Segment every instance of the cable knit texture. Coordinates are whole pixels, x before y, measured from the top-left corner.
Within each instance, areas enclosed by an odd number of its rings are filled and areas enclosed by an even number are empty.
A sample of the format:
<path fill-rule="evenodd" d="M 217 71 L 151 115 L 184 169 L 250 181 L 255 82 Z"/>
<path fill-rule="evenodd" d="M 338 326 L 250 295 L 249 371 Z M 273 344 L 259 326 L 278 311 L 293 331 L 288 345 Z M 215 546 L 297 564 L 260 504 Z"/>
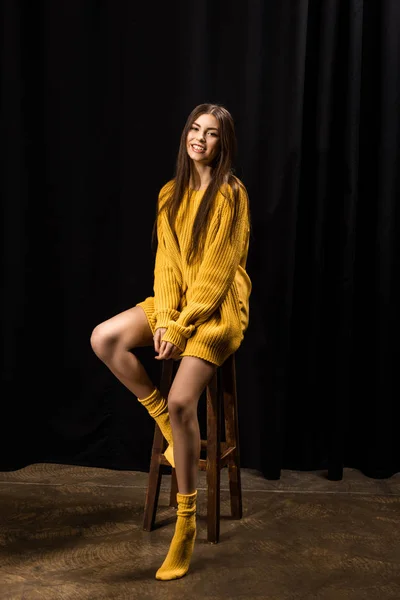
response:
<path fill-rule="evenodd" d="M 158 244 L 154 270 L 154 297 L 149 297 L 138 303 L 146 313 L 152 332 L 161 327 L 168 329 L 162 339 L 176 345 L 181 351 L 181 356 L 197 356 L 220 366 L 231 353 L 235 352 L 240 345 L 249 322 L 249 300 L 252 288 L 252 283 L 246 271 L 250 229 L 247 195 L 244 186 L 240 191 L 237 223 L 231 239 L 230 235 L 234 208 L 230 186 L 226 185 L 217 195 L 210 217 L 202 258 L 189 265 L 187 259 L 195 216 L 205 191 L 187 191 L 179 209 L 175 225 L 178 241 L 174 236 L 169 224 L 166 211 L 160 213 L 157 222 Z M 161 189 L 159 209 L 162 205 L 171 181 Z"/>
<path fill-rule="evenodd" d="M 172 467 L 175 467 L 173 449 L 173 438 L 171 425 L 168 410 L 168 402 L 162 395 L 158 388 L 156 388 L 148 397 L 141 399 L 138 398 L 139 402 L 146 408 L 151 417 L 153 417 L 160 428 L 163 435 L 169 444 L 164 453 L 164 455 L 170 463 Z"/>
<path fill-rule="evenodd" d="M 184 576 L 188 571 L 195 542 L 196 532 L 196 511 L 197 489 L 194 493 L 185 495 L 178 492 L 177 497 L 178 508 L 177 513 L 177 520 L 175 528 L 175 532 L 166 558 L 156 574 L 156 579 L 163 580 L 170 580 L 179 578 Z"/>

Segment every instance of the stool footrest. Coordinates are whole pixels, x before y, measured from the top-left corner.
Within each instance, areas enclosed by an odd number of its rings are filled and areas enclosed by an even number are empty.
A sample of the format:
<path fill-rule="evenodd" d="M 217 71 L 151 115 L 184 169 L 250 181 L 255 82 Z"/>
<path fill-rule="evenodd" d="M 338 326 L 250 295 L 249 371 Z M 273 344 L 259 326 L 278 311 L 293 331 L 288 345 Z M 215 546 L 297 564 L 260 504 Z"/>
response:
<path fill-rule="evenodd" d="M 229 464 L 230 460 L 229 459 L 231 455 L 235 452 L 236 448 L 235 446 L 231 447 L 225 447 L 221 454 L 218 462 L 221 469 L 225 467 Z M 165 458 L 163 454 L 160 454 L 158 459 L 160 465 L 171 466 L 167 459 Z M 207 467 L 207 459 L 199 459 L 199 468 L 201 471 L 205 471 Z"/>

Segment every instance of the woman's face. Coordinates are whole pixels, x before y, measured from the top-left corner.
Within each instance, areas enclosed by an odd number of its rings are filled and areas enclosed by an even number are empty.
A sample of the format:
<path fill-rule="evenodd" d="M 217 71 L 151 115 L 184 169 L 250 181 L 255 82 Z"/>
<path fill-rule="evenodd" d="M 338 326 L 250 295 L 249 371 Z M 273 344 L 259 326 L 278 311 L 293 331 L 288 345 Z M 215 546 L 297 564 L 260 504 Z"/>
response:
<path fill-rule="evenodd" d="M 219 127 L 218 121 L 212 114 L 203 114 L 196 118 L 188 132 L 186 146 L 189 157 L 198 163 L 205 165 L 210 164 L 218 152 L 220 146 Z"/>

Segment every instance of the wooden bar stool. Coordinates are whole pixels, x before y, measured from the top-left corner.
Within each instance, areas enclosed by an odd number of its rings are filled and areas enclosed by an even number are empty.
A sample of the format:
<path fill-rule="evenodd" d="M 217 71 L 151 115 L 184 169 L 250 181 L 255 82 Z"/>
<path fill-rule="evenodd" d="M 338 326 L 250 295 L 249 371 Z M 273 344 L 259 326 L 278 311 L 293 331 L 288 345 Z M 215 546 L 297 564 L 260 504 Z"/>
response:
<path fill-rule="evenodd" d="M 235 357 L 233 353 L 217 370 L 206 388 L 207 406 L 207 440 L 201 440 L 201 449 L 206 451 L 206 459 L 199 458 L 199 470 L 206 471 L 207 487 L 207 538 L 209 542 L 215 543 L 219 542 L 220 519 L 220 470 L 227 465 L 229 480 L 231 512 L 232 519 L 240 519 L 242 515 L 242 503 L 238 419 L 236 383 Z M 153 530 L 155 521 L 162 475 L 161 465 L 171 466 L 163 455 L 166 446 L 166 442 L 157 424 L 155 424 L 148 483 L 145 501 L 143 528 L 146 532 Z M 164 397 L 167 398 L 179 361 L 162 361 L 162 368 L 160 390 Z M 177 507 L 176 496 L 178 489 L 175 469 L 171 467 L 172 471 L 169 506 Z M 221 430 L 222 412 L 224 413 L 225 435 L 225 441 L 221 441 Z"/>

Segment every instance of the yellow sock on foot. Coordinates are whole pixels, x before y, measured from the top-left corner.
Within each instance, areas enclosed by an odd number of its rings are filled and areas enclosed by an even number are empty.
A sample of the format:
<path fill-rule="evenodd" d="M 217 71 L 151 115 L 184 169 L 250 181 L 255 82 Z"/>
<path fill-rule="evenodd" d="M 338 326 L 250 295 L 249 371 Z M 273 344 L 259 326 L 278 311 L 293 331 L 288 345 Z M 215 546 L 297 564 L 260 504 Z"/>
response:
<path fill-rule="evenodd" d="M 177 493 L 178 510 L 177 511 L 177 520 L 174 535 L 166 558 L 156 574 L 156 579 L 163 580 L 173 580 L 184 576 L 188 570 L 194 546 L 196 534 L 196 511 L 197 489 L 194 493 L 185 495 Z"/>
<path fill-rule="evenodd" d="M 155 388 L 151 395 L 143 399 L 138 399 L 141 404 L 146 408 L 149 413 L 155 420 L 160 428 L 163 435 L 169 445 L 164 453 L 164 455 L 173 467 L 175 468 L 173 450 L 173 443 L 172 430 L 169 417 L 167 400 L 162 396 L 158 388 Z"/>
<path fill-rule="evenodd" d="M 171 465 L 171 466 L 175 468 L 174 457 L 173 450 L 173 446 L 170 444 L 169 444 L 166 449 L 164 453 L 163 453 L 165 457 Z"/>

